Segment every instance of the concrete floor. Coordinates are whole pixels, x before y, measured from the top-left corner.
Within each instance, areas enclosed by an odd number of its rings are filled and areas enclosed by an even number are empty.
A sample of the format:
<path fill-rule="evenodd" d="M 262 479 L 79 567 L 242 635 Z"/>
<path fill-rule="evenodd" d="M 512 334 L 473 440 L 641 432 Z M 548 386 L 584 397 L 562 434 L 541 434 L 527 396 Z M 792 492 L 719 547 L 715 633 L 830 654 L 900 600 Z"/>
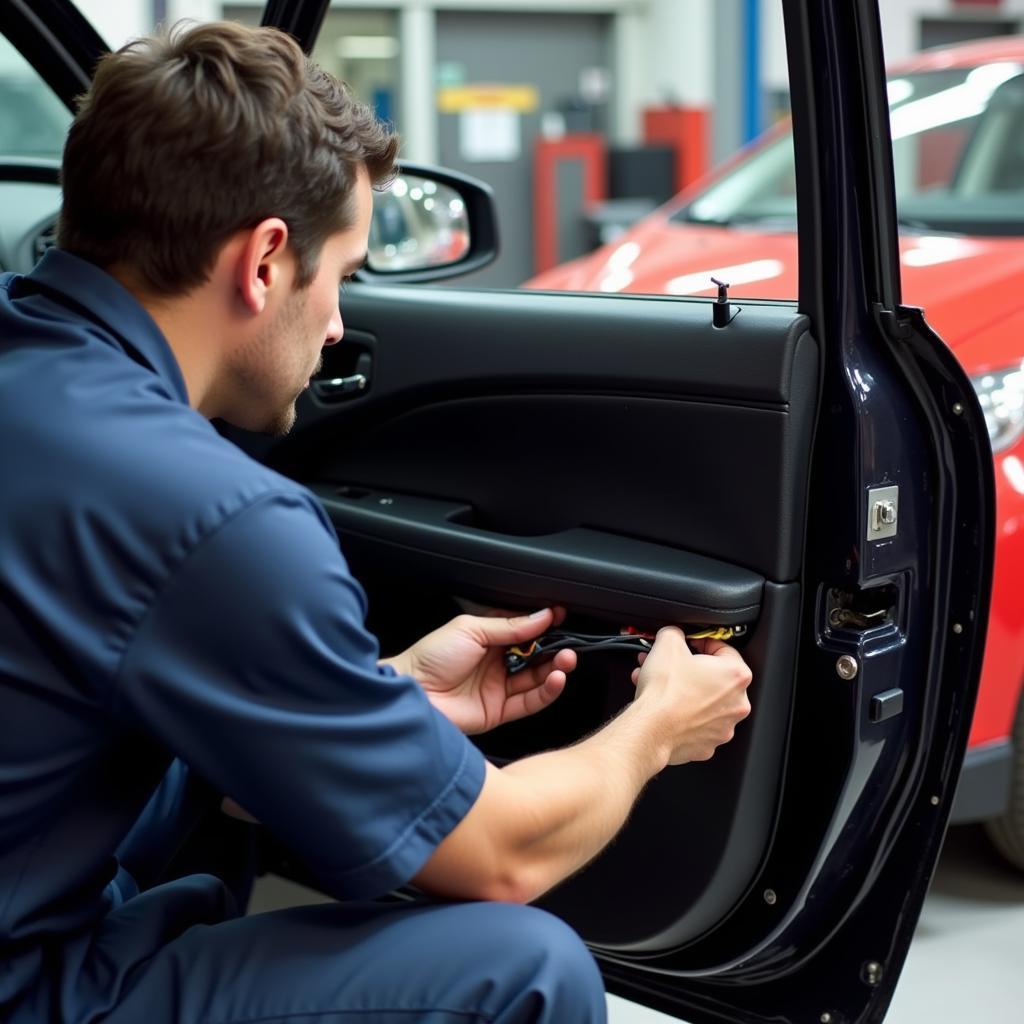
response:
<path fill-rule="evenodd" d="M 962 827 L 950 831 L 904 971 L 885 1024 L 1004 1024 L 1013 1024 L 1024 1019 L 1024 874 L 1012 871 L 992 852 L 980 828 Z M 277 878 L 267 878 L 258 882 L 250 912 L 321 901 L 323 897 Z M 664 1024 L 674 1019 L 612 996 L 608 999 L 610 1024 Z"/>

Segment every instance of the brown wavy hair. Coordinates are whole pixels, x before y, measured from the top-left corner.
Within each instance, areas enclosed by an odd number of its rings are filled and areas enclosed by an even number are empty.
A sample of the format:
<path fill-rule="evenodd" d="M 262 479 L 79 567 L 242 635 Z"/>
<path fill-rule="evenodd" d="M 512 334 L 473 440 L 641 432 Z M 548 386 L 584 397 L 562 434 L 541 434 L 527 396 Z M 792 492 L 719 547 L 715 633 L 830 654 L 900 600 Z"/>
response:
<path fill-rule="evenodd" d="M 136 40 L 100 60 L 91 87 L 81 100 L 66 141 L 62 165 L 63 205 L 58 228 L 58 246 L 104 268 L 123 264 L 161 295 L 183 294 L 207 279 L 218 251 L 231 235 L 275 215 L 289 224 L 289 243 L 297 258 L 299 287 L 312 281 L 325 239 L 352 224 L 352 190 L 360 166 L 377 186 L 393 175 L 399 138 L 343 84 L 307 59 L 296 42 L 279 30 L 219 22 L 192 26 L 180 23 L 168 32 Z"/>

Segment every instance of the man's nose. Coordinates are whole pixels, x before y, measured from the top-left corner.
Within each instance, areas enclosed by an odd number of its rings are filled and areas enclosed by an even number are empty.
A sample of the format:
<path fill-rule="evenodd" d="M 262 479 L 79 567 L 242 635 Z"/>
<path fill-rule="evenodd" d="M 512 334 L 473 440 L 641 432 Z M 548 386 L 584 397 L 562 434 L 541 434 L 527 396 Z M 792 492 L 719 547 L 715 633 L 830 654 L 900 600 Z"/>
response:
<path fill-rule="evenodd" d="M 328 325 L 324 343 L 324 347 L 335 344 L 341 341 L 344 333 L 344 327 L 339 306 L 335 311 Z"/>

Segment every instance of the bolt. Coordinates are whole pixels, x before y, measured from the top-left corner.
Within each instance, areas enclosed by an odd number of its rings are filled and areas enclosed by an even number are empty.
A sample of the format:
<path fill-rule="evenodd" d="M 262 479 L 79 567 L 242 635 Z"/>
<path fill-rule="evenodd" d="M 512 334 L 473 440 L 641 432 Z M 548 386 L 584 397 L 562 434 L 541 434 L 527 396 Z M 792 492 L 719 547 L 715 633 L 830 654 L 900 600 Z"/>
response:
<path fill-rule="evenodd" d="M 826 1011 L 821 1014 L 819 1019 L 822 1024 L 832 1024 L 833 1020 L 833 1016 L 830 1012 Z"/>
<path fill-rule="evenodd" d="M 958 635 L 963 633 L 963 627 L 961 623 L 954 623 L 952 627 L 953 632 Z"/>
<path fill-rule="evenodd" d="M 869 961 L 863 965 L 863 978 L 866 983 L 873 987 L 877 986 L 882 979 L 883 969 L 880 963 L 873 961 Z"/>
<path fill-rule="evenodd" d="M 769 888 L 764 891 L 763 898 L 768 905 L 774 905 L 777 901 L 777 895 L 775 891 Z"/>
<path fill-rule="evenodd" d="M 932 806 L 938 806 L 940 802 L 939 796 L 934 795 L 930 798 L 930 802 Z"/>
<path fill-rule="evenodd" d="M 960 415 L 964 412 L 964 408 L 963 403 L 957 402 L 952 405 L 952 410 L 955 415 Z"/>
<path fill-rule="evenodd" d="M 837 659 L 836 666 L 837 673 L 843 680 L 851 680 L 855 678 L 859 670 L 859 665 L 856 659 L 849 655 L 842 655 Z"/>

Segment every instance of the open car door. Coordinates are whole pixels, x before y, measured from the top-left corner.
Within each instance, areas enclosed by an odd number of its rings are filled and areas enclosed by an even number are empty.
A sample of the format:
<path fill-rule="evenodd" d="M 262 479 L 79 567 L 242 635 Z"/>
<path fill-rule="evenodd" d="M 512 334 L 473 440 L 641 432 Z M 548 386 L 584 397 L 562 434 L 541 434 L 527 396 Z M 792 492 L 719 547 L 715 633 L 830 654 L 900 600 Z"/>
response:
<path fill-rule="evenodd" d="M 543 899 L 591 944 L 611 992 L 696 1022 L 868 1022 L 884 1018 L 940 847 L 966 742 L 986 627 L 992 546 L 993 484 L 986 428 L 968 379 L 918 311 L 901 307 L 889 132 L 877 7 L 874 0 L 785 0 L 798 189 L 800 285 L 797 303 L 734 301 L 718 327 L 710 300 L 456 290 L 364 279 L 342 297 L 346 339 L 325 352 L 325 365 L 289 438 L 273 443 L 239 441 L 319 494 L 335 523 L 349 563 L 370 594 L 371 624 L 388 654 L 472 603 L 511 608 L 563 604 L 572 629 L 603 634 L 662 626 L 732 627 L 754 674 L 752 715 L 710 762 L 668 769 L 651 783 L 619 838 L 594 863 Z M 555 706 L 478 739 L 497 762 L 579 740 L 631 700 L 631 654 L 585 656 Z M 63 0 L 28 5 L 5 0 L 1 27 L 35 65 L 63 68 L 47 80 L 69 100 L 96 53 Z M 312 46 L 327 0 L 277 0 L 264 15 Z"/>

